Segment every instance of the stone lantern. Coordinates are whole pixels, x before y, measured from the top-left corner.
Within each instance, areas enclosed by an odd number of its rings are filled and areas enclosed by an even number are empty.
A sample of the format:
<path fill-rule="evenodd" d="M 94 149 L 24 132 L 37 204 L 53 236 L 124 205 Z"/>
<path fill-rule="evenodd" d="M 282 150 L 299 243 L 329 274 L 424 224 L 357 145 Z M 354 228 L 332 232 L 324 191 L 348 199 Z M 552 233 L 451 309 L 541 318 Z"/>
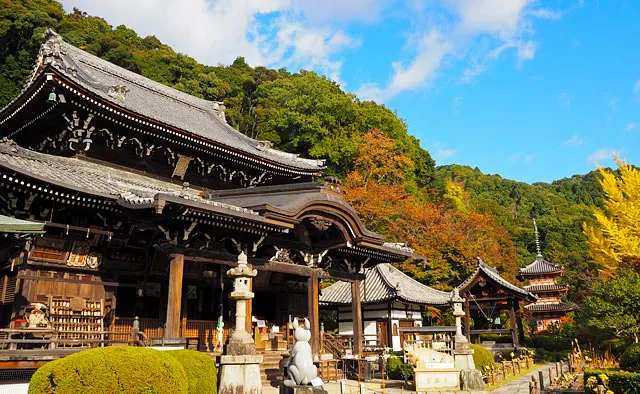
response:
<path fill-rule="evenodd" d="M 230 295 L 230 299 L 236 302 L 236 310 L 234 327 L 226 345 L 224 354 L 221 358 L 220 387 L 219 394 L 260 394 L 262 390 L 262 385 L 259 366 L 262 361 L 262 355 L 256 354 L 256 348 L 253 338 L 246 330 L 247 315 L 246 317 L 247 306 L 255 295 L 251 290 L 251 279 L 257 275 L 257 270 L 247 267 L 247 256 L 242 252 L 238 257 L 238 265 L 228 270 L 226 274 L 234 280 L 233 291 Z"/>
<path fill-rule="evenodd" d="M 455 367 L 461 369 L 460 384 L 462 390 L 484 390 L 484 383 L 481 372 L 475 369 L 475 365 L 473 359 L 474 350 L 470 348 L 467 338 L 462 332 L 461 319 L 465 314 L 462 308 L 465 299 L 460 296 L 458 288 L 454 288 L 450 301 L 453 307 L 453 316 L 455 317 L 456 325 L 454 360 Z"/>

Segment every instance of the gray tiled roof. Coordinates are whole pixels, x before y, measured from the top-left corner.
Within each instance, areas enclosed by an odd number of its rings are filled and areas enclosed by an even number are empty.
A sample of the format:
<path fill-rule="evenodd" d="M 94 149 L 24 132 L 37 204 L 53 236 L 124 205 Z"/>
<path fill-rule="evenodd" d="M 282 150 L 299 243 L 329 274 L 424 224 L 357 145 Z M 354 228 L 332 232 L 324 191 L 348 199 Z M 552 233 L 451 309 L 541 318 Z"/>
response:
<path fill-rule="evenodd" d="M 532 275 L 552 273 L 560 273 L 564 271 L 564 267 L 557 265 L 543 259 L 542 255 L 538 255 L 535 261 L 525 267 L 520 269 L 520 275 Z"/>
<path fill-rule="evenodd" d="M 382 263 L 364 270 L 365 278 L 360 285 L 361 300 L 362 304 L 368 304 L 398 300 L 404 302 L 427 305 L 448 305 L 451 293 L 437 290 L 416 281 L 388 263 Z M 319 300 L 321 304 L 346 305 L 352 304 L 351 289 L 351 283 L 339 281 L 323 290 Z"/>
<path fill-rule="evenodd" d="M 496 268 L 490 266 L 483 262 L 482 260 L 478 259 L 478 263 L 474 272 L 458 286 L 461 290 L 470 284 L 477 275 L 483 274 L 494 281 L 497 284 L 519 295 L 523 298 L 528 299 L 535 300 L 536 296 L 526 290 L 511 283 L 499 275 Z"/>
<path fill-rule="evenodd" d="M 204 198 L 201 190 L 183 186 L 170 181 L 150 177 L 140 173 L 128 171 L 80 159 L 49 155 L 29 150 L 21 147 L 10 140 L 1 140 L 0 145 L 0 168 L 5 168 L 19 173 L 28 177 L 37 179 L 66 188 L 97 196 L 117 200 L 120 205 L 131 207 L 151 207 L 155 198 L 158 194 L 173 196 L 185 202 L 191 201 L 213 207 L 222 208 L 239 215 L 259 218 L 257 212 Z"/>
<path fill-rule="evenodd" d="M 69 78 L 103 99 L 134 112 L 215 142 L 224 146 L 289 167 L 304 170 L 320 171 L 324 164 L 322 160 L 304 159 L 292 154 L 272 149 L 269 144 L 252 139 L 228 125 L 219 112 L 219 103 L 198 98 L 156 82 L 90 54 L 62 40 L 57 34 L 51 32 L 49 37 L 43 48 L 59 45 L 61 61 L 53 62 L 54 66 Z M 123 87 L 127 90 L 123 101 L 113 96 L 113 89 Z"/>
<path fill-rule="evenodd" d="M 561 311 L 570 311 L 576 309 L 576 305 L 572 303 L 566 302 L 562 302 L 558 303 L 554 303 L 546 304 L 536 303 L 530 304 L 525 306 L 526 310 L 533 312 Z"/>
<path fill-rule="evenodd" d="M 530 292 L 534 293 L 541 292 L 546 292 L 563 291 L 568 289 L 568 285 L 564 284 L 533 284 L 531 285 L 523 286 L 523 288 Z"/>

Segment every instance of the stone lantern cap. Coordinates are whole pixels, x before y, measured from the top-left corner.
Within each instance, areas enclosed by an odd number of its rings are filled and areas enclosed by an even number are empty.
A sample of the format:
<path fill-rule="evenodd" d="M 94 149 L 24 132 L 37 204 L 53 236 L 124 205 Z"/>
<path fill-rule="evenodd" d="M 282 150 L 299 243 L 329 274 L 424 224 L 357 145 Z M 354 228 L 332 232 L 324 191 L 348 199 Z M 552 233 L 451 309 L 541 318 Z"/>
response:
<path fill-rule="evenodd" d="M 246 253 L 242 252 L 238 257 L 238 266 L 231 268 L 227 271 L 227 275 L 231 277 L 238 278 L 245 277 L 247 278 L 254 277 L 258 274 L 256 269 L 250 269 L 247 265 L 247 258 Z"/>

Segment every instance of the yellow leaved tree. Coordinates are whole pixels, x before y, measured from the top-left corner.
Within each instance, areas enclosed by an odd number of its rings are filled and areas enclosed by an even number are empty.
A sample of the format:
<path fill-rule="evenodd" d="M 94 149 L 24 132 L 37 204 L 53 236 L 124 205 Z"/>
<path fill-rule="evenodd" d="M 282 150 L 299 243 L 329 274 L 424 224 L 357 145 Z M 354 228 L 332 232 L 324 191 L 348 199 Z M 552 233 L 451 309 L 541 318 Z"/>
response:
<path fill-rule="evenodd" d="M 594 215 L 597 222 L 592 226 L 583 223 L 584 231 L 587 237 L 590 253 L 593 258 L 600 264 L 602 273 L 607 277 L 617 272 L 619 268 L 626 266 L 640 269 L 640 170 L 628 164 L 624 161 L 616 157 L 619 170 L 619 176 L 610 170 L 599 167 L 599 171 L 602 177 L 599 182 L 605 192 L 604 209 L 594 209 Z"/>

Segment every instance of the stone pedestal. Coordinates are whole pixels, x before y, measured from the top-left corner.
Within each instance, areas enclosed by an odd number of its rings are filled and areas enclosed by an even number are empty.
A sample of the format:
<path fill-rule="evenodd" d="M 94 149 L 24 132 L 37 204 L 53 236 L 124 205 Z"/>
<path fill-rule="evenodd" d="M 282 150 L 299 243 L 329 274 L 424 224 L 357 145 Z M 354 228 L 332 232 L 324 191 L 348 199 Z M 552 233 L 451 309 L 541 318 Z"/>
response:
<path fill-rule="evenodd" d="M 242 252 L 238 258 L 238 266 L 228 270 L 227 275 L 234 278 L 234 290 L 229 297 L 236 302 L 235 326 L 225 347 L 225 354 L 221 356 L 220 367 L 219 394 L 262 394 L 262 384 L 260 372 L 260 365 L 263 360 L 262 355 L 257 355 L 255 345 L 252 337 L 246 330 L 247 310 L 254 295 L 250 288 L 250 280 L 257 275 L 257 271 L 248 268 L 246 255 Z"/>
<path fill-rule="evenodd" d="M 468 369 L 466 370 L 462 370 L 460 374 L 460 390 L 481 391 L 485 390 L 484 380 L 481 372 L 475 369 Z"/>
<path fill-rule="evenodd" d="M 220 379 L 219 394 L 259 394 L 262 390 L 262 384 L 260 372 L 260 365 L 262 362 L 262 355 L 222 355 L 220 363 L 221 370 L 220 373 Z"/>
<path fill-rule="evenodd" d="M 294 386 L 290 386 L 280 385 L 279 394 L 329 394 L 322 386 L 307 386 L 309 385 L 301 386 L 296 385 Z"/>

